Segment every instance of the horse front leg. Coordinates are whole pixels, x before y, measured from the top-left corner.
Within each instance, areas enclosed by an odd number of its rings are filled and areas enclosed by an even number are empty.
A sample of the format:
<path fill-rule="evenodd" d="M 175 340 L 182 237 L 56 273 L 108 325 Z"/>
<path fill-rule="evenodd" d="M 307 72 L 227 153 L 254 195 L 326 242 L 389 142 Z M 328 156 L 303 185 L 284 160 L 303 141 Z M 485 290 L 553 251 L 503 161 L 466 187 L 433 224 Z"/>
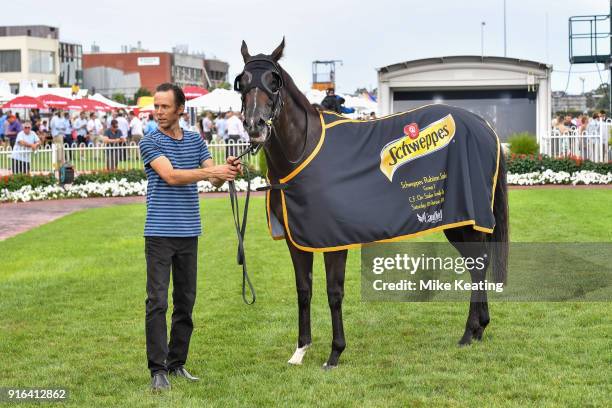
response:
<path fill-rule="evenodd" d="M 297 248 L 287 241 L 287 243 L 293 264 L 295 273 L 296 285 L 298 304 L 298 322 L 299 330 L 297 346 L 293 355 L 288 361 L 289 364 L 296 365 L 301 365 L 306 352 L 312 343 L 310 313 L 310 308 L 312 293 L 312 275 L 313 253 L 303 251 Z"/>
<path fill-rule="evenodd" d="M 343 327 L 342 312 L 342 302 L 344 294 L 344 285 L 347 250 L 331 252 L 324 253 L 324 258 L 326 270 L 327 292 L 329 305 L 331 314 L 333 335 L 331 351 L 330 355 L 327 361 L 323 366 L 324 369 L 331 369 L 337 367 L 340 355 L 344 350 L 346 345 Z"/>

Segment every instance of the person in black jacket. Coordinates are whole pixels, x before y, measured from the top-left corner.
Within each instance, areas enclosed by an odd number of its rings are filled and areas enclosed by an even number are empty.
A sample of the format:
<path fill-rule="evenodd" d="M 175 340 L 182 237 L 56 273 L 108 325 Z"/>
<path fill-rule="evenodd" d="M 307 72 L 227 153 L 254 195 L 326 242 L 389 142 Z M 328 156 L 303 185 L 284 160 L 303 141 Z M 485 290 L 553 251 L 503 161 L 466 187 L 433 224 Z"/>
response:
<path fill-rule="evenodd" d="M 321 102 L 321 106 L 327 110 L 336 112 L 341 114 L 342 103 L 344 105 L 345 99 L 336 95 L 335 94 L 335 88 L 328 88 L 326 96 Z"/>

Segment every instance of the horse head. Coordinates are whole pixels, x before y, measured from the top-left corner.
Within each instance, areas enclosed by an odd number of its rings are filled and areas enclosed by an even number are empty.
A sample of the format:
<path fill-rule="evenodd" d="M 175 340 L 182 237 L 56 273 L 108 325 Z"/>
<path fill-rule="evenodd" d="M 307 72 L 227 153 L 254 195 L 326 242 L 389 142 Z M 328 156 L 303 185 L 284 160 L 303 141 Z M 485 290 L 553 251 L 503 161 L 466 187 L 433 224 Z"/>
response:
<path fill-rule="evenodd" d="M 250 56 L 246 42 L 242 41 L 241 52 L 245 65 L 242 72 L 235 78 L 234 89 L 242 94 L 242 111 L 244 115 L 244 126 L 249 135 L 252 144 L 264 144 L 270 136 L 272 121 L 276 119 L 280 113 L 283 104 L 281 93 L 284 83 L 281 69 L 278 62 L 282 55 L 285 44 L 284 37 L 282 43 L 269 55 L 261 54 Z"/>

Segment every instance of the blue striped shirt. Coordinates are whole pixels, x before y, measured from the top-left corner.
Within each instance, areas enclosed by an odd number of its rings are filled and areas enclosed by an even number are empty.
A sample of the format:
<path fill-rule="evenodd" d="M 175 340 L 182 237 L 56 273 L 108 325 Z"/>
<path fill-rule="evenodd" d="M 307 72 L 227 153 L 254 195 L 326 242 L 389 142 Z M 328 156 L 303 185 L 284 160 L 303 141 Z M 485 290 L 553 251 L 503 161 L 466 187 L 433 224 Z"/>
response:
<path fill-rule="evenodd" d="M 141 154 L 144 164 L 148 182 L 147 187 L 147 214 L 144 232 L 144 236 L 175 237 L 192 237 L 201 235 L 201 227 L 198 192 L 196 183 L 172 186 L 167 183 L 151 168 L 150 163 L 160 156 L 164 156 L 170 160 L 174 169 L 195 169 L 201 167 L 201 162 L 212 157 L 199 133 L 188 131 L 183 131 L 184 139 L 176 140 L 156 129 L 143 137 L 139 144 Z"/>

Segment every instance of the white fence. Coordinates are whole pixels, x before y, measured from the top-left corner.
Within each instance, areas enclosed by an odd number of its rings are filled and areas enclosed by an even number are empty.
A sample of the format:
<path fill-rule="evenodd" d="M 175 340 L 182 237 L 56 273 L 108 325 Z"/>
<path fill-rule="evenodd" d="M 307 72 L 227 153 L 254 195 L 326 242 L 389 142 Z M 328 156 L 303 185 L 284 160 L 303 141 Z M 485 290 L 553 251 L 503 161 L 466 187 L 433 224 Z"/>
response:
<path fill-rule="evenodd" d="M 600 123 L 596 132 L 579 132 L 574 126 L 567 132 L 562 133 L 555 129 L 551 130 L 550 134 L 544 136 L 540 141 L 540 153 L 553 157 L 560 157 L 573 156 L 578 157 L 584 160 L 590 160 L 596 162 L 609 162 L 612 158 L 612 154 L 611 147 L 609 143 L 610 136 L 610 131 L 612 128 L 612 121 L 608 120 Z"/>
<path fill-rule="evenodd" d="M 83 145 L 53 144 L 42 147 L 29 154 L 31 174 L 48 174 L 58 170 L 62 164 L 68 161 L 73 165 L 76 173 L 85 173 L 119 169 L 123 170 L 142 169 L 143 167 L 138 146 L 134 142 L 123 145 Z M 227 154 L 236 156 L 248 148 L 249 144 L 245 142 L 234 142 L 230 140 L 226 143 L 212 143 L 207 146 L 216 164 L 223 164 Z M 13 152 L 10 147 L 0 147 L 0 175 L 8 175 L 12 173 L 12 156 Z M 253 168 L 258 169 L 258 159 L 249 153 L 241 159 L 243 163 L 247 163 Z"/>

